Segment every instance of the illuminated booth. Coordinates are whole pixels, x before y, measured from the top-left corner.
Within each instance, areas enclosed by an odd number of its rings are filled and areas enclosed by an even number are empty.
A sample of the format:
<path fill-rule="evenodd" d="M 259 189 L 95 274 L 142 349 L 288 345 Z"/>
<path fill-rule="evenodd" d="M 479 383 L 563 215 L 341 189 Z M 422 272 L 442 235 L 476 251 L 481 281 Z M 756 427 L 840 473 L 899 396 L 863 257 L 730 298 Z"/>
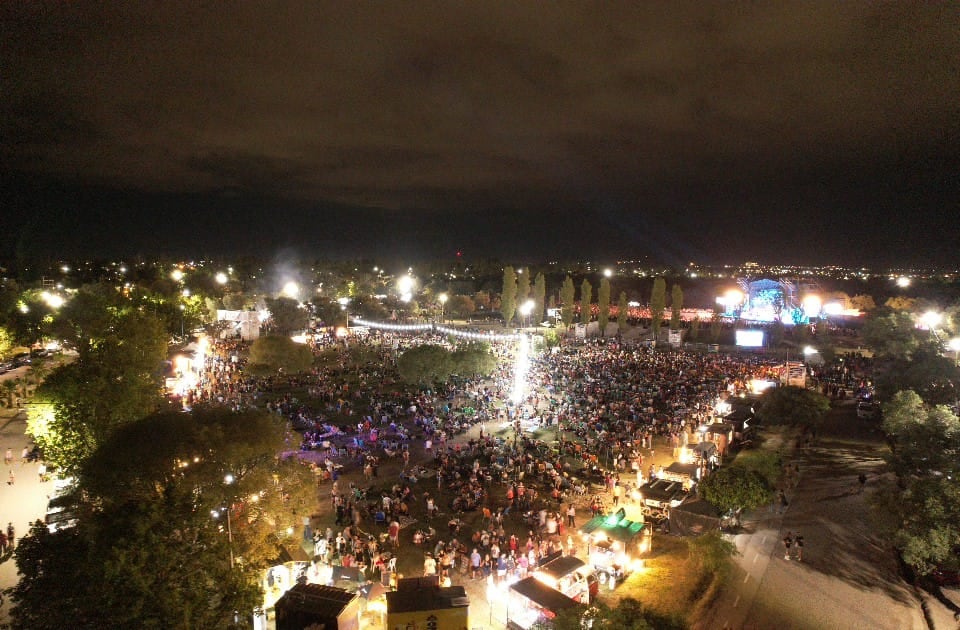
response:
<path fill-rule="evenodd" d="M 507 628 L 511 630 L 528 630 L 548 621 L 564 610 L 575 607 L 579 605 L 576 601 L 544 583 L 535 577 L 531 576 L 511 584 L 508 590 L 507 613 Z"/>
<path fill-rule="evenodd" d="M 622 508 L 610 514 L 594 517 L 579 530 L 582 537 L 586 540 L 588 548 L 588 563 L 597 573 L 599 584 L 608 584 L 612 590 L 619 581 L 644 565 L 641 556 L 649 552 L 652 540 L 652 530 L 641 521 L 634 521 L 626 518 L 626 510 Z M 676 484 L 679 490 L 681 484 Z"/>

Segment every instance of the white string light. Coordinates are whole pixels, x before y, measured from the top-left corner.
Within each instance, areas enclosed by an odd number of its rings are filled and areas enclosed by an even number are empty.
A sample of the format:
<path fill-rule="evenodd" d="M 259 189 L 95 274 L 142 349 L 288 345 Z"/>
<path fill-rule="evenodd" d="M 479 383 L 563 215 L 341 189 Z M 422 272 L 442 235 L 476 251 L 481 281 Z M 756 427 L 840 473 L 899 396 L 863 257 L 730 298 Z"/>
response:
<path fill-rule="evenodd" d="M 401 332 L 412 332 L 431 331 L 474 340 L 489 341 L 514 341 L 519 339 L 523 336 L 516 334 L 509 334 L 483 333 L 464 331 L 449 327 L 430 323 L 424 324 L 394 324 L 370 321 L 355 317 L 351 319 L 355 324 L 372 328 Z"/>

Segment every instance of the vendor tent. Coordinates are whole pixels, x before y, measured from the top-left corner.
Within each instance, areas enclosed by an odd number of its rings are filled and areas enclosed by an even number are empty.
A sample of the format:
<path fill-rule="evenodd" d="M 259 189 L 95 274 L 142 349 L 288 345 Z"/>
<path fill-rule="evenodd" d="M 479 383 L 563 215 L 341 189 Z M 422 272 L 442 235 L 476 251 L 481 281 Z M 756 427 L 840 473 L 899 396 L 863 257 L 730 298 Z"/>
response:
<path fill-rule="evenodd" d="M 686 536 L 697 536 L 711 531 L 720 529 L 721 525 L 722 514 L 716 506 L 699 497 L 691 497 L 670 511 L 669 516 L 670 533 Z"/>

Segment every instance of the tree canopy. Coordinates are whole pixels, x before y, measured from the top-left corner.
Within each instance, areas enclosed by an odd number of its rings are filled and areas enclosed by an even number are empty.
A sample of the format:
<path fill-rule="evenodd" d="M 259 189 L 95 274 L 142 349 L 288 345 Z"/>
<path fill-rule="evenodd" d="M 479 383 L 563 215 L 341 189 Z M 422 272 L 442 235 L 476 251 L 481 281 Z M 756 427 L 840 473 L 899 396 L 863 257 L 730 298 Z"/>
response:
<path fill-rule="evenodd" d="M 772 494 L 772 490 L 766 478 L 760 472 L 737 466 L 726 466 L 709 475 L 700 482 L 698 489 L 699 495 L 723 511 L 737 511 L 754 509 L 770 502 Z"/>
<path fill-rule="evenodd" d="M 309 322 L 309 313 L 294 299 L 285 297 L 269 298 L 265 300 L 267 308 L 270 313 L 269 328 L 279 335 L 288 335 L 306 328 Z"/>
<path fill-rule="evenodd" d="M 818 392 L 795 386 L 774 387 L 766 391 L 761 397 L 756 410 L 757 417 L 767 424 L 778 424 L 815 427 L 820 424 L 830 408 L 829 400 Z"/>
<path fill-rule="evenodd" d="M 586 277 L 581 283 L 580 304 L 580 322 L 586 324 L 590 322 L 592 314 L 592 307 L 591 309 L 593 286 Z"/>
<path fill-rule="evenodd" d="M 278 461 L 275 454 L 282 449 L 285 427 L 281 420 L 262 412 L 235 413 L 223 408 L 196 408 L 192 414 L 166 411 L 123 426 L 102 443 L 82 467 L 74 511 L 79 520 L 75 527 L 51 534 L 41 522 L 17 547 L 16 560 L 22 578 L 11 593 L 15 606 L 11 614 L 15 627 L 48 628 L 72 627 L 229 628 L 243 626 L 260 599 L 259 571 L 278 555 L 278 544 L 291 540 L 291 530 L 312 507 L 312 487 L 309 471 L 296 460 Z"/>
<path fill-rule="evenodd" d="M 604 336 L 607 325 L 609 321 L 611 293 L 611 286 L 608 278 L 604 277 L 601 281 L 597 294 L 598 314 L 598 322 L 600 335 Z"/>
<path fill-rule="evenodd" d="M 516 274 L 513 267 L 508 266 L 503 269 L 503 277 L 500 307 L 500 311 L 504 319 L 504 325 L 509 326 L 516 312 L 517 306 L 517 283 Z"/>
<path fill-rule="evenodd" d="M 663 314 L 666 304 L 666 281 L 659 277 L 654 280 L 650 301 L 651 322 L 654 338 L 656 339 L 662 326 Z"/>
<path fill-rule="evenodd" d="M 565 277 L 562 285 L 560 294 L 561 310 L 561 319 L 565 328 L 568 328 L 573 321 L 575 309 L 574 308 L 575 289 L 573 280 L 569 275 Z"/>

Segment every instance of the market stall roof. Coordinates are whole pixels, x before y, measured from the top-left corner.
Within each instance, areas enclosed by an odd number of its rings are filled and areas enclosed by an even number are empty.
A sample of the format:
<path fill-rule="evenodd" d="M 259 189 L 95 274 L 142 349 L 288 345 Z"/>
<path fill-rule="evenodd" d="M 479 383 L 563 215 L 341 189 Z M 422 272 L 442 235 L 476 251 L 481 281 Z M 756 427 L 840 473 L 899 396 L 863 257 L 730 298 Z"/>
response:
<path fill-rule="evenodd" d="M 556 580 L 584 566 L 585 562 L 577 557 L 568 555 L 556 558 L 538 567 L 537 571 L 545 574 Z"/>
<path fill-rule="evenodd" d="M 695 478 L 699 469 L 699 465 L 695 463 L 688 463 L 674 462 L 665 469 L 665 473 L 677 476 L 686 476 L 691 478 Z"/>
<path fill-rule="evenodd" d="M 560 592 L 548 586 L 542 582 L 531 576 L 514 583 L 510 587 L 510 589 L 527 598 L 542 607 L 554 612 L 558 612 L 565 609 L 577 606 L 577 602 Z"/>
<path fill-rule="evenodd" d="M 628 543 L 642 531 L 644 527 L 644 523 L 636 521 L 632 521 L 624 517 L 625 511 L 622 509 L 614 513 L 595 517 L 589 521 L 579 530 L 585 534 L 591 534 L 596 531 L 600 531 L 606 534 L 610 538 L 624 543 Z"/>

